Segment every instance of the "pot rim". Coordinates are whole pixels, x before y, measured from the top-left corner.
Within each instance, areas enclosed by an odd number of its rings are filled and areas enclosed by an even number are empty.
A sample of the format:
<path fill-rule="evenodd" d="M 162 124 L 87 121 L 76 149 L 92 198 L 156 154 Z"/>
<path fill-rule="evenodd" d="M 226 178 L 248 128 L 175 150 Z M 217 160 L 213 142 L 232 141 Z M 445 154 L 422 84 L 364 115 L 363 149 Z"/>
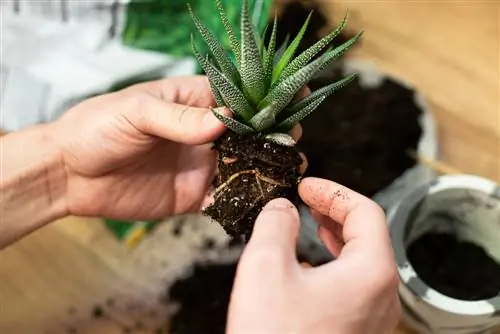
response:
<path fill-rule="evenodd" d="M 446 312 L 463 315 L 488 315 L 500 311 L 500 295 L 487 299 L 475 301 L 466 301 L 453 298 L 445 295 L 441 293 L 429 286 L 421 280 L 406 256 L 406 247 L 404 243 L 404 237 L 408 221 L 408 217 L 410 213 L 417 204 L 427 196 L 442 191 L 452 189 L 467 189 L 476 190 L 492 196 L 500 196 L 500 185 L 494 181 L 478 176 L 463 174 L 457 175 L 447 175 L 439 177 L 434 181 L 429 184 L 420 187 L 402 199 L 398 205 L 388 215 L 390 226 L 391 237 L 395 253 L 398 272 L 403 284 L 415 294 L 419 295 L 419 291 L 425 291 L 425 294 L 419 296 L 429 304 Z"/>

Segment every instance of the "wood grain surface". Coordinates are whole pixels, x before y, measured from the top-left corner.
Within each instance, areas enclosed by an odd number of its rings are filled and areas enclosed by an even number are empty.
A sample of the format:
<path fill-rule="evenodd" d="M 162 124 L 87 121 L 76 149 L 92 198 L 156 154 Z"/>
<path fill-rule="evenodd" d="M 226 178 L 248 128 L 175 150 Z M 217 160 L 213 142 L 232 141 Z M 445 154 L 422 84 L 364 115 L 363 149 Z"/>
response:
<path fill-rule="evenodd" d="M 189 260 L 191 252 L 200 242 L 201 234 L 196 232 L 199 223 L 192 223 L 189 245 L 182 244 L 170 236 L 171 223 L 166 224 L 153 236 L 133 251 L 126 251 L 97 220 L 69 217 L 40 230 L 0 253 L 0 333 L 18 334 L 95 333 L 112 334 L 134 329 L 131 333 L 152 333 L 165 312 L 157 298 L 167 280 L 182 272 L 183 265 L 174 259 Z M 349 29 L 366 31 L 362 46 L 355 52 L 355 56 L 370 60 L 388 72 L 405 80 L 416 87 L 430 100 L 433 112 L 439 123 L 441 156 L 444 162 L 463 172 L 476 174 L 500 181 L 500 70 L 499 66 L 500 38 L 500 6 L 498 1 L 373 1 L 321 1 L 333 23 L 338 21 L 349 7 L 351 14 Z M 97 304 L 107 310 L 103 317 L 92 316 Z M 216 226 L 209 232 L 220 237 L 221 232 Z M 401 325 L 395 333 L 410 333 Z"/>

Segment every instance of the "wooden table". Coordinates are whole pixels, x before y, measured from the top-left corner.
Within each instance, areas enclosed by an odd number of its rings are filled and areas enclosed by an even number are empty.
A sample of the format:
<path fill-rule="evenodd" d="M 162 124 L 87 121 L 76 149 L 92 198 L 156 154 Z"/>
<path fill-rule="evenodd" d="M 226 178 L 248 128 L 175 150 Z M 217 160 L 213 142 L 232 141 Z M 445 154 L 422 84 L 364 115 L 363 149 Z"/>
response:
<path fill-rule="evenodd" d="M 442 157 L 445 162 L 464 172 L 477 174 L 500 181 L 500 102 L 499 33 L 500 12 L 499 3 L 492 1 L 383 1 L 321 1 L 335 23 L 342 17 L 347 7 L 351 9 L 350 27 L 355 30 L 364 29 L 366 33 L 362 47 L 356 52 L 356 56 L 371 60 L 390 73 L 401 77 L 419 89 L 430 101 L 439 125 Z M 162 315 L 150 313 L 156 306 L 158 289 L 164 284 L 161 270 L 154 273 L 159 276 L 149 277 L 153 267 L 168 265 L 168 271 L 179 272 L 182 268 L 167 257 L 172 251 L 188 254 L 188 249 L 169 237 L 170 224 L 164 225 L 160 231 L 133 251 L 126 251 L 97 220 L 70 217 L 46 227 L 0 253 L 0 332 L 12 334 L 72 333 L 73 328 L 79 328 L 78 333 L 123 333 L 123 327 L 131 328 L 138 325 L 137 320 L 152 326 L 159 321 Z M 92 315 L 96 303 L 106 308 L 106 314 L 97 320 Z M 190 232 L 192 244 L 199 244 L 199 236 Z M 132 333 L 151 333 L 151 330 L 137 330 Z M 401 326 L 396 333 L 409 333 Z M 212 233 L 219 233 L 215 226 Z"/>

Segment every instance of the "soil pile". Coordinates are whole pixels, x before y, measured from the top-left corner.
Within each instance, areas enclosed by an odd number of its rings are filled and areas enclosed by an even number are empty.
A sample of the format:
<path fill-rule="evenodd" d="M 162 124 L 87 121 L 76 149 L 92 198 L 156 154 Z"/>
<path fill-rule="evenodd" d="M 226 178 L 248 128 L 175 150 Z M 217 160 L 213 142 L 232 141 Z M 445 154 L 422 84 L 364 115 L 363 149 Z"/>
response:
<path fill-rule="evenodd" d="M 500 294 L 500 264 L 490 257 L 483 248 L 471 242 L 459 240 L 456 236 L 450 234 L 428 233 L 415 240 L 408 248 L 407 255 L 410 262 L 419 276 L 426 284 L 447 296 L 457 299 L 471 301 L 488 299 Z"/>

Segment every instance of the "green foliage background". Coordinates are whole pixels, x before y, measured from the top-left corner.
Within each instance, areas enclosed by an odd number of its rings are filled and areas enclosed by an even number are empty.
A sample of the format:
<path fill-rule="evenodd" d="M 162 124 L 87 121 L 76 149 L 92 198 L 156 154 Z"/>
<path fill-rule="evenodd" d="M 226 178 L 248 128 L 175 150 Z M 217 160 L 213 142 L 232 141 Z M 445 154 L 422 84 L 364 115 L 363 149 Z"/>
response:
<path fill-rule="evenodd" d="M 191 4 L 195 13 L 224 45 L 229 49 L 229 42 L 216 9 L 215 1 L 211 0 L 132 0 L 127 9 L 127 18 L 123 35 L 123 43 L 131 47 L 160 52 L 181 57 L 192 56 L 190 44 L 190 33 L 196 33 L 195 27 L 187 10 L 187 2 Z M 253 21 L 260 31 L 264 30 L 268 20 L 268 15 L 271 5 L 271 0 L 250 0 L 249 4 L 253 14 Z M 240 12 L 242 5 L 242 0 L 222 0 L 228 16 L 234 27 L 237 34 L 239 33 Z M 199 39 L 198 34 L 194 36 Z"/>

